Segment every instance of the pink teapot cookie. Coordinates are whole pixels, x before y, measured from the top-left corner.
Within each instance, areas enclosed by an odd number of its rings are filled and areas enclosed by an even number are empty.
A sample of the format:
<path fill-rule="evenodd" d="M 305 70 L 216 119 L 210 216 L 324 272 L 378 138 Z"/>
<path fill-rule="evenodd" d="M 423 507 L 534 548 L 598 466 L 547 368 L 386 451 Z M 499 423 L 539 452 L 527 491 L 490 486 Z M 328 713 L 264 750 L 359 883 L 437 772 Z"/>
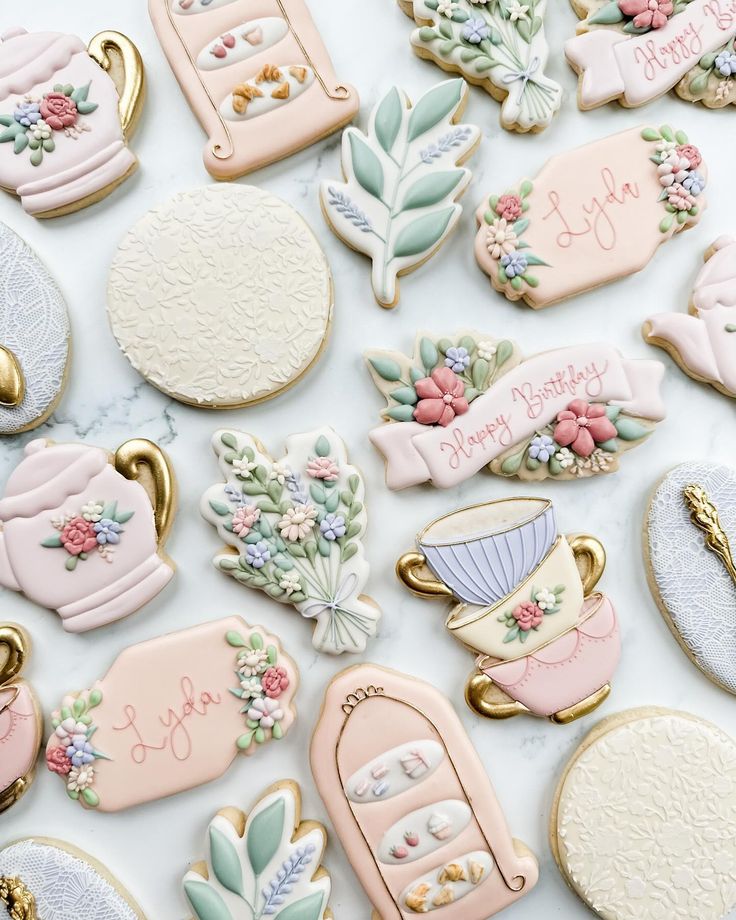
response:
<path fill-rule="evenodd" d="M 52 217 L 76 211 L 105 197 L 134 171 L 138 162 L 126 144 L 136 124 L 144 94 L 144 74 L 141 56 L 130 40 L 118 32 L 101 32 L 92 39 L 88 47 L 76 36 L 52 32 L 30 33 L 18 28 L 3 33 L 0 43 L 0 187 L 15 193 L 28 213 L 37 217 Z"/>
<path fill-rule="evenodd" d="M 173 565 L 162 553 L 177 503 L 174 474 L 165 453 L 149 440 L 137 439 L 124 443 L 113 456 L 103 449 L 77 443 L 57 444 L 40 438 L 27 444 L 24 459 L 11 475 L 0 503 L 0 585 L 25 594 L 30 600 L 57 611 L 67 632 L 84 632 L 130 615 L 155 597 L 174 575 Z"/>

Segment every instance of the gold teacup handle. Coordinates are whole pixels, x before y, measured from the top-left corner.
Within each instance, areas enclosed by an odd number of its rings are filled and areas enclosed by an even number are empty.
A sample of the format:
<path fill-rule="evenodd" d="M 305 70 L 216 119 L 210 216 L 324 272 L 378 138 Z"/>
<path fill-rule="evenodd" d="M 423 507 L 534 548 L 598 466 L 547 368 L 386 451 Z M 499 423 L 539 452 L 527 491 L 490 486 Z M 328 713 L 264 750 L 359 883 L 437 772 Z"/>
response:
<path fill-rule="evenodd" d="M 116 31 L 103 31 L 93 37 L 88 46 L 88 53 L 104 71 L 108 73 L 115 84 L 119 94 L 119 116 L 126 141 L 133 133 L 141 113 L 145 92 L 145 72 L 142 58 L 137 48 L 128 37 Z"/>
<path fill-rule="evenodd" d="M 431 599 L 440 597 L 445 598 L 454 598 L 453 591 L 443 583 L 435 579 L 423 577 L 419 574 L 419 570 L 426 567 L 426 558 L 419 552 L 410 552 L 401 556 L 396 565 L 396 572 L 398 577 L 411 592 L 421 597 Z"/>
<path fill-rule="evenodd" d="M 0 344 L 0 405 L 10 408 L 20 405 L 25 395 L 25 380 L 22 370 L 14 353 Z"/>
<path fill-rule="evenodd" d="M 527 712 L 527 708 L 521 703 L 510 698 L 482 672 L 474 670 L 466 683 L 465 690 L 465 696 L 468 706 L 482 717 L 497 720 L 505 720 Z"/>
<path fill-rule="evenodd" d="M 17 877 L 0 877 L 0 903 L 7 907 L 10 920 L 39 920 L 36 908 L 35 898 L 26 885 Z"/>
<path fill-rule="evenodd" d="M 606 563 L 606 553 L 602 544 L 594 537 L 584 534 L 569 534 L 567 538 L 580 572 L 583 586 L 583 593 L 586 598 L 594 590 L 604 571 Z"/>
<path fill-rule="evenodd" d="M 167 456 L 156 444 L 146 439 L 132 439 L 121 445 L 115 453 L 114 462 L 115 469 L 129 480 L 141 481 L 141 466 L 147 467 L 150 477 L 150 482 L 145 478 L 140 483 L 149 494 L 154 510 L 154 517 L 160 547 L 165 543 L 171 528 L 176 508 L 176 483 L 173 469 Z"/>
<path fill-rule="evenodd" d="M 7 653 L 6 659 L 0 668 L 0 686 L 10 682 L 20 674 L 30 650 L 28 637 L 23 630 L 19 627 L 4 623 L 0 628 L 0 649 L 4 648 Z"/>

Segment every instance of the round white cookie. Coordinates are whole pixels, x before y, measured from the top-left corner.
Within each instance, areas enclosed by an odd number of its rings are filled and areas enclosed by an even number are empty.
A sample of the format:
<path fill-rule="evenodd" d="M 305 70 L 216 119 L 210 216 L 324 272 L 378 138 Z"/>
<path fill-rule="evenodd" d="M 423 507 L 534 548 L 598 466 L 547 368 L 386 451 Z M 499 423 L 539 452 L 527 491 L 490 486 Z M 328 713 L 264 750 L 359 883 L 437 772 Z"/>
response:
<path fill-rule="evenodd" d="M 35 428 L 48 418 L 56 406 L 64 389 L 70 348 L 70 326 L 66 303 L 57 284 L 31 247 L 6 225 L 0 222 L 0 362 L 5 376 L 9 368 L 12 394 L 0 394 L 0 435 L 14 434 Z"/>
<path fill-rule="evenodd" d="M 179 401 L 198 406 L 218 408 L 243 407 L 272 397 L 294 384 L 319 357 L 329 334 L 333 299 L 332 280 L 328 262 L 309 226 L 289 204 L 255 187 L 226 184 L 182 192 L 147 213 L 125 236 L 114 259 L 108 285 L 108 311 L 113 333 L 129 361 L 150 383 Z"/>
<path fill-rule="evenodd" d="M 572 889 L 602 920 L 722 920 L 736 905 L 736 743 L 719 728 L 688 714 L 650 708 L 628 711 L 608 719 L 597 726 L 574 755 L 557 790 L 551 821 L 551 846 L 561 872 Z"/>
<path fill-rule="evenodd" d="M 732 559 L 736 561 L 736 470 L 708 462 L 687 462 L 670 471 L 655 489 L 646 515 L 644 541 L 650 587 L 669 626 L 688 655 L 709 678 L 730 692 L 736 694 L 736 632 L 733 627 L 736 608 L 736 584 L 722 558 L 708 544 L 706 534 L 692 521 L 690 508 L 685 499 L 685 490 L 692 486 L 700 487 L 717 514 L 717 519 L 730 547 Z"/>

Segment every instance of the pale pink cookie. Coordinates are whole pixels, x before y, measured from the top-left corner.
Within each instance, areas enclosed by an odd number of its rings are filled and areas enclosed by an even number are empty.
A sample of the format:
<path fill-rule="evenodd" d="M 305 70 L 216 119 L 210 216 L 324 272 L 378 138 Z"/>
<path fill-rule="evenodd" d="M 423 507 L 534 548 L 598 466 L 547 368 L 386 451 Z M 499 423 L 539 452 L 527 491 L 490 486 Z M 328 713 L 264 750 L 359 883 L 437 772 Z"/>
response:
<path fill-rule="evenodd" d="M 401 489 L 429 481 L 441 489 L 456 486 L 486 467 L 494 474 L 538 481 L 549 477 L 560 480 L 581 479 L 618 470 L 620 454 L 643 442 L 666 415 L 659 391 L 665 368 L 657 361 L 625 359 L 615 347 L 601 343 L 567 346 L 524 359 L 515 343 L 466 330 L 445 338 L 419 333 L 412 359 L 401 353 L 371 350 L 365 354 L 371 376 L 386 400 L 381 425 L 370 433 L 370 439 L 386 459 L 386 481 L 390 489 Z"/>
<path fill-rule="evenodd" d="M 105 197 L 134 171 L 138 162 L 126 144 L 135 127 L 144 97 L 144 74 L 141 56 L 128 38 L 118 32 L 101 32 L 92 39 L 88 47 L 76 36 L 52 32 L 28 33 L 20 28 L 3 33 L 0 49 L 0 187 L 17 194 L 25 210 L 36 217 L 52 217 L 76 211 Z"/>
<path fill-rule="evenodd" d="M 687 375 L 696 380 L 710 385 L 725 395 L 736 398 L 736 238 L 721 235 L 705 253 L 705 265 L 697 275 L 688 313 L 659 313 L 648 318 L 641 328 L 645 341 L 664 349 Z"/>
<path fill-rule="evenodd" d="M 596 538 L 580 534 L 559 536 L 551 501 L 535 498 L 513 498 L 471 506 L 446 515 L 428 524 L 416 538 L 417 551 L 406 553 L 397 561 L 396 573 L 407 588 L 421 598 L 444 598 L 453 604 L 444 624 L 450 633 L 476 656 L 476 668 L 466 684 L 466 699 L 471 708 L 487 718 L 502 719 L 526 712 L 564 724 L 586 715 L 602 703 L 610 693 L 610 682 L 620 657 L 619 629 L 615 610 L 605 594 L 592 593 L 605 568 L 605 550 Z"/>
<path fill-rule="evenodd" d="M 126 441 L 115 453 L 78 443 L 58 444 L 41 438 L 27 443 L 23 460 L 10 476 L 0 503 L 0 586 L 21 592 L 37 604 L 56 610 L 68 632 L 84 632 L 129 616 L 157 596 L 174 575 L 174 568 L 163 549 L 176 510 L 176 484 L 168 458 L 158 446 L 143 438 Z"/>
<path fill-rule="evenodd" d="M 474 249 L 479 266 L 489 276 L 493 287 L 512 301 L 522 299 L 534 309 L 542 308 L 644 269 L 664 242 L 680 231 L 697 225 L 706 205 L 707 168 L 698 149 L 688 142 L 688 136 L 665 125 L 658 129 L 650 127 L 632 129 L 552 157 L 533 181 L 526 179 L 502 194 L 494 193 L 483 201 L 476 214 L 478 228 Z"/>
<path fill-rule="evenodd" d="M 374 920 L 399 920 L 440 910 L 444 920 L 485 920 L 526 895 L 538 881 L 538 862 L 524 844 L 512 837 L 485 770 L 447 697 L 426 683 L 369 663 L 338 674 L 329 687 L 311 745 L 311 763 L 315 780 L 335 829 L 356 873 L 374 907 Z"/>
<path fill-rule="evenodd" d="M 89 808 L 111 813 L 177 793 L 211 781 L 223 775 L 240 752 L 250 756 L 267 743 L 281 741 L 297 718 L 293 700 L 299 682 L 295 662 L 282 650 L 279 640 L 259 627 L 250 627 L 241 617 L 229 617 L 158 638 L 124 650 L 104 677 L 87 690 L 67 696 L 52 717 L 53 732 L 46 746 L 47 769 L 59 775 L 70 798 Z"/>
<path fill-rule="evenodd" d="M 578 35 L 566 42 L 565 53 L 572 68 L 579 74 L 578 103 L 582 110 L 595 108 L 616 99 L 624 106 L 634 107 L 646 104 L 675 88 L 678 95 L 688 101 L 699 101 L 709 108 L 720 108 L 736 102 L 736 51 L 734 47 L 736 20 L 728 4 L 703 0 L 572 0 L 572 6 L 582 21 L 578 26 Z"/>
<path fill-rule="evenodd" d="M 204 166 L 217 179 L 232 179 L 288 156 L 320 140 L 351 121 L 360 107 L 356 89 L 339 81 L 305 0 L 261 0 L 255 5 L 249 0 L 149 0 L 149 13 L 166 56 L 191 107 L 209 138 L 204 151 Z"/>

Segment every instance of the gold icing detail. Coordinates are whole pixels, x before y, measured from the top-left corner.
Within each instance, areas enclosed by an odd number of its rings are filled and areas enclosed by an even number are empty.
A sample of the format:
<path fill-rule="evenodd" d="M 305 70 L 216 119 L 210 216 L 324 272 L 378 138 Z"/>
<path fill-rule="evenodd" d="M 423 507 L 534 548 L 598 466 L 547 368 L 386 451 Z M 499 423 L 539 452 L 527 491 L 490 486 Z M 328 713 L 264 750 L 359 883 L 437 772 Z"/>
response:
<path fill-rule="evenodd" d="M 278 7 L 307 63 L 313 69 L 316 78 L 325 93 L 330 99 L 343 100 L 350 98 L 351 94 L 349 89 L 342 84 L 338 84 L 330 90 L 299 35 L 294 27 L 285 5 L 284 0 L 277 0 Z"/>
<path fill-rule="evenodd" d="M 449 882 L 467 881 L 468 877 L 464 867 L 458 863 L 450 863 L 441 870 L 438 877 L 438 883 L 444 885 Z"/>
<path fill-rule="evenodd" d="M 145 94 L 145 70 L 140 52 L 128 37 L 118 31 L 103 31 L 93 37 L 88 46 L 88 53 L 104 71 L 108 73 L 115 83 L 119 97 L 119 115 L 124 136 L 128 139 L 134 131 L 141 113 Z"/>
<path fill-rule="evenodd" d="M 287 82 L 282 82 L 276 89 L 272 91 L 271 96 L 272 98 L 284 100 L 289 98 L 290 92 L 290 84 Z"/>
<path fill-rule="evenodd" d="M 383 688 L 371 685 L 366 688 L 358 688 L 346 697 L 346 701 L 341 708 L 346 715 L 352 714 L 353 710 L 362 702 L 373 697 L 383 695 L 384 691 Z"/>
<path fill-rule="evenodd" d="M 272 83 L 278 83 L 282 81 L 282 75 L 281 71 L 276 65 L 266 64 L 256 76 L 254 81 L 257 83 L 267 82 Z"/>
<path fill-rule="evenodd" d="M 445 885 L 433 899 L 432 904 L 436 907 L 446 906 L 447 905 L 454 902 L 455 898 L 453 889 L 449 885 Z"/>
<path fill-rule="evenodd" d="M 720 558 L 732 580 L 736 583 L 736 566 L 728 537 L 722 526 L 717 508 L 711 500 L 703 487 L 696 484 L 691 484 L 684 489 L 684 500 L 689 510 L 692 521 L 706 535 L 706 546 Z"/>
<path fill-rule="evenodd" d="M 23 631 L 19 628 L 5 623 L 0 628 L 0 653 L 6 652 L 4 660 L 0 656 L 0 686 L 8 683 L 17 677 L 22 670 L 26 659 L 30 651 L 29 642 Z"/>
<path fill-rule="evenodd" d="M 232 103 L 234 111 L 239 114 L 243 114 L 247 109 L 249 103 L 253 98 L 263 97 L 263 93 L 258 87 L 246 83 L 237 85 L 232 92 Z"/>
<path fill-rule="evenodd" d="M 22 370 L 14 353 L 8 349 L 0 345 L 0 405 L 10 408 L 20 405 L 25 395 L 25 380 Z"/>
<path fill-rule="evenodd" d="M 0 877 L 0 902 L 6 906 L 11 920 L 39 920 L 36 910 L 36 905 L 34 896 L 21 880 L 16 877 Z"/>
<path fill-rule="evenodd" d="M 168 536 L 176 509 L 176 483 L 173 470 L 165 453 L 154 443 L 146 439 L 132 439 L 121 445 L 115 453 L 114 462 L 115 469 L 129 480 L 140 481 L 143 472 L 143 480 L 141 484 L 149 494 L 154 508 L 154 517 L 158 538 L 159 546 L 163 546 Z"/>
<path fill-rule="evenodd" d="M 414 889 L 406 895 L 405 900 L 406 906 L 415 913 L 422 913 L 427 912 L 427 896 L 432 888 L 429 884 L 423 883 Z"/>
<path fill-rule="evenodd" d="M 300 84 L 304 83 L 307 77 L 308 71 L 306 67 L 293 65 L 289 67 L 289 74 L 295 78 Z"/>
<path fill-rule="evenodd" d="M 426 569 L 426 561 L 423 554 L 416 552 L 410 552 L 401 556 L 396 565 L 396 572 L 398 577 L 411 592 L 421 597 L 431 599 L 439 597 L 454 597 L 452 591 L 443 583 L 433 578 L 428 578 L 418 573 L 420 569 Z"/>

